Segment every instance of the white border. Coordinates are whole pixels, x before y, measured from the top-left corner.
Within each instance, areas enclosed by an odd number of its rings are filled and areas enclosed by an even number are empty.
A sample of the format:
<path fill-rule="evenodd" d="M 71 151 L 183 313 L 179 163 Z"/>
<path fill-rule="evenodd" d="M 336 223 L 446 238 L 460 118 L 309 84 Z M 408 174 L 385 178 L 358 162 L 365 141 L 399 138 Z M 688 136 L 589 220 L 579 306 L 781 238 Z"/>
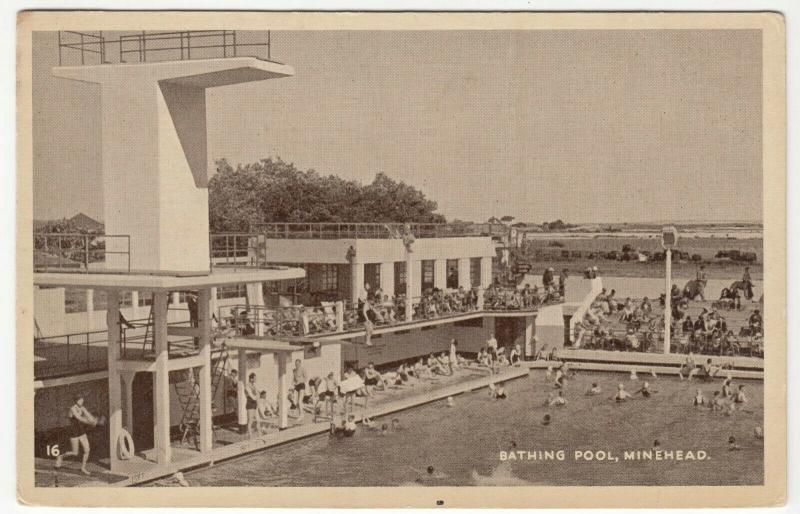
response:
<path fill-rule="evenodd" d="M 793 145 L 800 117 L 800 108 L 796 99 L 800 94 L 800 36 L 800 3 L 795 0 L 749 0 L 727 1 L 713 0 L 593 1 L 582 0 L 548 1 L 488 1 L 466 0 L 455 2 L 429 0 L 425 1 L 304 1 L 300 2 L 282 1 L 264 2 L 238 0 L 216 1 L 203 0 L 185 1 L 153 0 L 121 1 L 38 1 L 6 0 L 0 7 L 0 64 L 0 121 L 0 163 L 0 223 L 5 230 L 0 238 L 0 269 L 6 270 L 4 277 L 14 277 L 14 234 L 15 198 L 15 110 L 15 35 L 16 11 L 24 9 L 125 9 L 258 10 L 267 8 L 277 10 L 434 10 L 581 11 L 585 10 L 620 11 L 725 11 L 776 11 L 785 14 L 787 42 L 787 105 L 788 127 L 787 198 L 800 198 L 800 154 Z M 16 504 L 14 457 L 15 448 L 13 391 L 16 385 L 12 374 L 15 342 L 13 278 L 7 278 L 0 289 L 0 362 L 5 363 L 5 372 L 0 373 L 0 390 L 6 391 L 3 421 L 0 426 L 0 501 L 7 511 L 31 511 L 26 507 Z M 798 309 L 798 274 L 792 263 L 800 261 L 797 257 L 800 228 L 800 206 L 790 200 L 787 204 L 787 263 L 788 370 L 800 369 L 799 353 L 792 342 L 799 333 L 800 323 L 794 313 L 800 313 Z M 800 382 L 794 372 L 787 373 L 788 385 L 788 463 L 787 506 L 779 509 L 734 509 L 735 512 L 791 512 L 800 509 L 800 482 L 797 477 L 800 452 L 792 435 L 798 433 L 797 415 L 800 402 Z M 84 511 L 77 509 L 36 508 L 44 512 L 75 513 Z M 145 511 L 150 509 L 130 509 L 125 512 Z M 645 511 L 633 508 L 631 512 Z"/>

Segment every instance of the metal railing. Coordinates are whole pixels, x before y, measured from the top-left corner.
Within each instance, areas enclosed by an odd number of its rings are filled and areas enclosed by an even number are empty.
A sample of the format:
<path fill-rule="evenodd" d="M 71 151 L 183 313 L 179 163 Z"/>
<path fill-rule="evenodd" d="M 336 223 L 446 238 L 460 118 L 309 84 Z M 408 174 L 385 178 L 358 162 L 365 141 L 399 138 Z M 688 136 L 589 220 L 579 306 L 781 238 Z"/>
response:
<path fill-rule="evenodd" d="M 59 66 L 66 65 L 66 57 L 79 56 L 80 65 L 184 60 L 246 56 L 271 61 L 271 32 L 266 30 L 266 36 L 257 41 L 252 41 L 252 36 L 243 40 L 242 35 L 232 30 L 197 30 L 189 31 L 154 32 L 142 31 L 121 33 L 116 39 L 106 37 L 102 31 L 92 32 L 58 31 Z"/>
<path fill-rule="evenodd" d="M 251 232 L 224 232 L 209 234 L 209 246 L 211 266 L 233 266 L 256 267 L 266 267 L 268 264 L 266 260 L 266 241 L 263 235 Z"/>
<path fill-rule="evenodd" d="M 117 270 L 130 273 L 130 235 L 113 235 L 74 233 L 34 233 L 34 272 L 70 272 L 89 273 L 93 271 L 108 272 L 112 270 L 103 268 L 92 269 L 92 265 L 107 262 L 107 257 L 111 255 L 121 255 L 125 257 L 125 263 Z M 121 249 L 109 250 L 108 246 Z M 116 262 L 114 268 L 117 268 Z"/>
<path fill-rule="evenodd" d="M 320 222 L 316 223 L 272 223 L 260 224 L 253 227 L 256 232 L 263 234 L 269 239 L 380 239 L 401 238 L 408 228 L 415 238 L 432 238 L 490 236 L 506 234 L 508 229 L 504 226 L 493 224 L 481 224 L 413 223 L 409 224 L 399 223 L 341 223 Z"/>
<path fill-rule="evenodd" d="M 317 306 L 294 305 L 279 307 L 256 306 L 240 304 L 219 307 L 218 318 L 221 324 L 238 335 L 285 336 L 300 336 L 360 330 L 365 326 L 364 317 L 356 305 L 350 302 L 324 302 Z M 434 293 L 412 297 L 412 319 L 406 319 L 406 299 L 404 295 L 399 295 L 380 303 L 372 302 L 370 316 L 374 328 L 399 324 L 450 318 L 473 312 L 536 312 L 542 306 L 559 303 L 564 300 L 557 293 L 542 291 L 525 298 L 520 290 L 509 290 L 494 288 L 489 300 L 482 300 L 480 291 L 473 297 L 451 293 Z M 341 327 L 338 321 L 337 305 L 341 306 Z"/>

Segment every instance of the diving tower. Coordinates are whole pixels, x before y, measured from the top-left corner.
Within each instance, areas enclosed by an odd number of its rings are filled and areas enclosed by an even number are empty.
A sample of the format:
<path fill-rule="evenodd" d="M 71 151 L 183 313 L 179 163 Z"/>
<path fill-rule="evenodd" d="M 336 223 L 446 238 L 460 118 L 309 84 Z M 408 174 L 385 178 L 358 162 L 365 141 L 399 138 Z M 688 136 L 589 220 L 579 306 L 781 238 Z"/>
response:
<path fill-rule="evenodd" d="M 246 283 L 260 288 L 262 282 L 303 278 L 302 268 L 258 266 L 251 268 L 213 269 L 209 254 L 208 184 L 214 168 L 208 149 L 207 91 L 212 89 L 293 76 L 292 67 L 257 56 L 241 55 L 256 44 L 237 44 L 235 31 L 203 31 L 172 33 L 136 33 L 112 39 L 79 32 L 81 43 L 64 43 L 59 32 L 59 65 L 51 70 L 55 77 L 100 85 L 102 181 L 105 233 L 123 236 L 119 240 L 107 235 L 104 264 L 89 271 L 88 260 L 85 273 L 53 272 L 35 273 L 34 285 L 104 291 L 107 299 L 108 421 L 111 472 L 131 473 L 143 466 L 168 466 L 172 460 L 170 410 L 170 372 L 185 370 L 197 378 L 199 451 L 206 454 L 212 450 L 212 320 L 216 287 Z M 132 357 L 122 350 L 120 300 L 127 290 L 150 295 L 152 351 Z M 153 460 L 144 461 L 125 447 L 134 429 L 132 382 L 137 372 L 153 375 Z M 187 326 L 174 326 L 168 323 L 169 297 L 179 291 L 197 298 Z M 170 336 L 191 337 L 195 351 L 179 356 L 170 355 Z M 80 64 L 66 66 L 61 58 L 63 49 L 80 50 Z M 99 53 L 99 63 L 86 64 L 85 52 Z M 119 62 L 110 62 L 114 55 L 107 47 L 119 44 Z M 216 46 L 206 38 L 221 38 Z M 217 55 L 209 55 L 209 49 L 218 49 Z M 139 50 L 130 50 L 131 40 Z"/>
<path fill-rule="evenodd" d="M 52 72 L 57 77 L 100 85 L 103 212 L 106 234 L 124 234 L 130 237 L 130 270 L 193 273 L 209 272 L 208 182 L 215 170 L 213 158 L 207 154 L 207 90 L 291 76 L 295 73 L 288 65 L 232 52 L 237 56 L 158 61 L 126 62 L 55 67 Z M 110 270 L 129 269 L 122 256 L 121 240 L 109 239 L 106 266 Z M 162 41 L 164 34 L 145 35 L 143 41 Z M 103 48 L 113 42 L 105 41 Z"/>

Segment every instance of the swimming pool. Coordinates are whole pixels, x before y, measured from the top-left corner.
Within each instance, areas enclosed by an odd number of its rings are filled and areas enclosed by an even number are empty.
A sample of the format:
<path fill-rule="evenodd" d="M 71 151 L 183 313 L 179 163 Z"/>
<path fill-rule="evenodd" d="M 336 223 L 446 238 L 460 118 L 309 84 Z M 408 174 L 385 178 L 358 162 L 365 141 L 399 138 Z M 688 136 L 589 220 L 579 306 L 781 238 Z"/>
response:
<path fill-rule="evenodd" d="M 494 400 L 485 389 L 456 396 L 453 408 L 440 401 L 376 420 L 379 425 L 397 417 L 402 429 L 384 435 L 361 427 L 353 438 L 335 439 L 323 434 L 184 474 L 194 486 L 357 486 L 434 485 L 753 485 L 763 483 L 763 441 L 754 438 L 754 426 L 763 426 L 763 384 L 759 381 L 733 381 L 745 384 L 749 403 L 731 416 L 690 405 L 697 387 L 708 397 L 721 388 L 721 379 L 710 383 L 644 376 L 632 382 L 626 374 L 582 372 L 567 382 L 564 393 L 569 403 L 564 407 L 543 407 L 543 403 L 554 389 L 543 371 L 535 370 L 529 377 L 507 382 L 508 400 Z M 621 381 L 631 393 L 640 387 L 646 378 L 655 392 L 649 400 L 640 397 L 620 405 L 608 399 Z M 651 450 L 657 438 L 663 451 L 673 450 L 673 460 L 627 460 L 624 451 Z M 575 460 L 575 451 L 606 451 L 619 460 Z M 527 460 L 528 452 L 564 450 L 564 460 Z M 522 460 L 503 460 L 501 452 L 513 450 L 525 452 Z M 604 391 L 596 397 L 583 395 L 595 381 Z M 728 436 L 734 436 L 741 450 L 728 451 Z M 551 414 L 552 422 L 547 426 L 541 424 L 544 414 Z M 677 450 L 683 451 L 684 460 L 674 460 Z M 167 478 L 155 485 L 174 485 Z M 707 454 L 706 460 L 697 459 L 701 451 Z M 430 475 L 425 470 L 433 465 L 434 474 Z M 688 450 L 696 459 L 686 460 Z"/>

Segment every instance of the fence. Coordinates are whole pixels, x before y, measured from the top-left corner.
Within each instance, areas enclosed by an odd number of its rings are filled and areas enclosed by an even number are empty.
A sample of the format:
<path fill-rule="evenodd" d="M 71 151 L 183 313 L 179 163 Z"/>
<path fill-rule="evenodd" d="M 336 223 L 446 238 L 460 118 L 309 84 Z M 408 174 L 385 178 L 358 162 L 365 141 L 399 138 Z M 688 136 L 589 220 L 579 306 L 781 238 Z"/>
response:
<path fill-rule="evenodd" d="M 119 271 L 125 271 L 130 273 L 130 235 L 100 235 L 80 233 L 34 233 L 34 272 L 75 272 L 88 273 L 94 269 L 92 265 L 107 262 L 107 257 L 111 255 L 124 255 L 124 264 L 120 267 L 116 261 L 113 267 Z M 97 266 L 97 271 L 107 272 L 111 270 Z"/>

